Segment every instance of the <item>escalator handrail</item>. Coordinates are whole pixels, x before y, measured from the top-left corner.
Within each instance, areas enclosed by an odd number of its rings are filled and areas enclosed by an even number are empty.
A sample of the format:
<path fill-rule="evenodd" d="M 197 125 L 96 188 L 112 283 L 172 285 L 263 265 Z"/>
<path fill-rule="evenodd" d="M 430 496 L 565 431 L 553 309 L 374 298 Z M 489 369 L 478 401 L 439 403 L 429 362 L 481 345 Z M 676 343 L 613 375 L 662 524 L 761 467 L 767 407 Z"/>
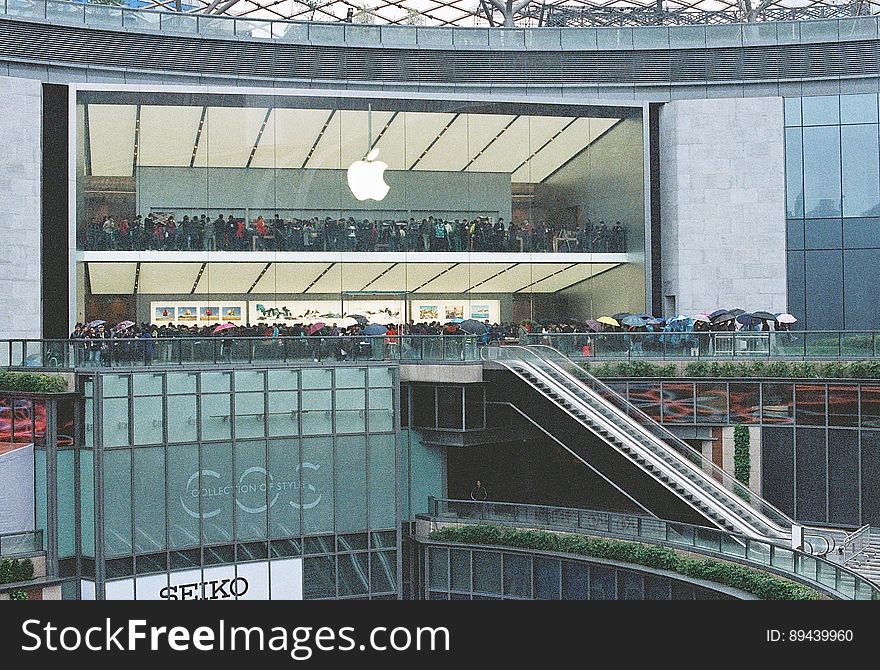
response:
<path fill-rule="evenodd" d="M 656 446 L 665 447 L 667 452 L 675 454 L 676 460 L 692 472 L 698 475 L 702 481 L 730 501 L 736 506 L 748 512 L 750 516 L 754 516 L 760 524 L 766 526 L 763 532 L 755 527 L 754 521 L 747 521 L 727 506 L 722 504 L 722 512 L 727 516 L 736 516 L 738 523 L 745 524 L 755 532 L 757 536 L 768 538 L 774 535 L 780 536 L 776 540 L 790 537 L 790 529 L 794 522 L 770 505 L 770 510 L 775 510 L 784 523 L 773 520 L 751 505 L 747 504 L 736 495 L 714 479 L 711 474 L 719 473 L 719 479 L 728 480 L 732 479 L 725 472 L 703 457 L 673 435 L 669 433 L 677 449 L 684 449 L 686 453 L 679 453 L 668 444 Z M 523 353 L 526 358 L 537 359 L 549 365 L 559 373 L 567 377 L 578 386 L 583 385 L 569 373 L 563 370 L 552 361 L 540 355 L 530 347 L 512 345 L 504 347 L 507 351 L 515 350 L 522 355 L 510 358 L 523 360 Z M 659 436 L 650 432 L 648 428 L 624 413 L 623 418 L 629 420 L 630 424 L 637 428 L 643 435 L 656 444 L 656 441 L 664 441 Z M 615 406 L 607 399 L 603 398 L 594 390 L 587 388 L 592 391 L 593 395 L 618 414 L 622 414 L 621 408 Z M 685 454 L 691 455 L 699 459 L 702 465 L 706 465 L 710 472 L 697 468 L 693 463 L 689 461 Z M 689 489 L 698 489 L 702 495 L 707 495 L 707 491 L 684 478 Z M 678 481 L 683 475 L 668 464 L 660 464 L 661 468 L 674 471 Z M 542 347 L 554 352 L 575 367 L 575 364 L 551 347 Z M 629 407 L 627 402 L 612 390 L 608 389 L 624 406 Z M 645 419 L 650 422 L 654 421 L 645 414 Z M 749 490 L 749 498 L 756 497 Z M 652 454 L 651 460 L 655 462 L 656 456 Z M 719 503 L 713 501 L 713 507 Z M 742 485 L 736 482 L 741 487 L 746 490 Z M 642 446 L 643 451 L 647 448 Z M 669 432 L 663 429 L 664 433 Z M 646 449 L 650 453 L 650 448 Z"/>
<path fill-rule="evenodd" d="M 747 496 L 748 501 L 756 501 L 761 507 L 757 510 L 754 505 L 747 505 L 763 516 L 767 517 L 772 525 L 789 528 L 797 523 L 790 517 L 737 480 L 714 463 L 697 452 L 665 427 L 639 408 L 629 402 L 613 389 L 566 357 L 557 350 L 545 345 L 537 345 L 528 348 L 553 351 L 555 360 L 562 359 L 591 385 L 601 388 L 602 393 L 612 397 L 614 402 L 602 395 L 600 397 L 620 411 L 625 411 L 630 417 L 634 412 L 638 417 L 637 425 L 654 438 L 659 439 L 671 446 L 679 456 L 692 455 L 700 461 L 700 468 L 696 468 L 686 457 L 682 459 L 688 466 L 704 475 L 711 473 L 709 479 L 716 483 L 712 476 L 716 476 L 726 485 L 718 485 L 741 504 L 746 504 L 739 494 Z M 554 366 L 554 361 L 541 357 L 542 350 L 534 353 Z M 727 489 L 728 483 L 733 490 Z M 563 372 L 567 371 L 555 366 Z"/>
<path fill-rule="evenodd" d="M 741 533 L 766 541 L 778 542 L 783 537 L 787 537 L 786 533 L 779 531 L 780 538 L 772 538 L 773 526 L 749 508 L 744 507 L 739 503 L 740 509 L 748 509 L 754 520 L 748 519 L 742 512 L 738 512 L 718 500 L 713 498 L 712 494 L 690 479 L 680 471 L 661 459 L 655 452 L 640 445 L 636 439 L 607 419 L 603 418 L 603 422 L 611 426 L 614 431 L 620 434 L 638 449 L 644 458 L 678 485 L 694 493 L 700 500 L 700 504 L 686 499 L 682 499 L 701 514 L 705 514 L 706 509 L 700 509 L 699 504 L 722 516 Z M 520 359 L 513 359 L 508 363 L 516 362 L 533 376 L 543 382 L 552 384 L 568 399 L 573 398 L 583 404 L 583 400 L 578 399 L 572 392 L 550 377 L 546 372 Z M 661 480 L 658 480 L 677 495 L 679 494 Z M 509 369 L 520 376 L 512 364 Z M 703 476 L 699 481 L 704 482 L 708 479 Z M 712 490 L 722 490 L 716 485 Z M 577 421 L 581 420 L 572 415 Z"/>

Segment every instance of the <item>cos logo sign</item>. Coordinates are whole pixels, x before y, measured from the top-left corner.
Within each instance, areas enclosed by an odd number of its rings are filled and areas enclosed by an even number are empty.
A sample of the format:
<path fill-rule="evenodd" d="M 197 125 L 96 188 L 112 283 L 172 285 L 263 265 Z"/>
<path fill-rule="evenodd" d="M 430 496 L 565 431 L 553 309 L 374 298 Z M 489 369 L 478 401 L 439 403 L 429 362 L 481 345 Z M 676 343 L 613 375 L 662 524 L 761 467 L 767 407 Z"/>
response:
<path fill-rule="evenodd" d="M 298 481 L 277 481 L 265 468 L 254 466 L 244 471 L 234 485 L 223 483 L 223 477 L 219 472 L 207 469 L 193 473 L 186 482 L 186 494 L 180 496 L 181 505 L 186 513 L 193 518 L 210 519 L 222 513 L 230 498 L 234 496 L 236 506 L 246 513 L 255 514 L 262 513 L 275 506 L 282 494 L 294 497 L 287 502 L 293 508 L 312 509 L 321 502 L 322 496 L 313 484 L 304 484 L 303 489 L 302 502 L 300 502 L 300 485 Z M 297 473 L 306 470 L 314 472 L 320 470 L 320 465 L 304 462 L 296 468 Z"/>

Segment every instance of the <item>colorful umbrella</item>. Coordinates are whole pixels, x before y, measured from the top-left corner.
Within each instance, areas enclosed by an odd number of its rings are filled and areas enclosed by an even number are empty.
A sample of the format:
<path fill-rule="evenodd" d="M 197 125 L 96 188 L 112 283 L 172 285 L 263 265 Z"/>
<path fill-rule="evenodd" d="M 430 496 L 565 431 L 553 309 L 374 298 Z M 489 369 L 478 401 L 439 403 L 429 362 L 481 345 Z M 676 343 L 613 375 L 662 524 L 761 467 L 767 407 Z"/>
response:
<path fill-rule="evenodd" d="M 95 320 L 90 322 L 86 324 L 85 328 L 90 328 L 97 327 L 106 323 L 106 320 L 102 320 L 98 319 L 100 320 Z"/>
<path fill-rule="evenodd" d="M 488 329 L 483 322 L 473 319 L 469 319 L 461 322 L 459 327 L 466 333 L 474 335 L 482 335 L 486 333 Z"/>
<path fill-rule="evenodd" d="M 364 335 L 384 335 L 387 331 L 387 326 L 373 323 L 366 326 L 363 331 L 362 331 Z"/>
<path fill-rule="evenodd" d="M 615 319 L 611 317 L 607 316 L 602 316 L 597 319 L 597 322 L 602 324 L 609 325 L 615 327 L 619 327 L 620 323 Z"/>
<path fill-rule="evenodd" d="M 585 326 L 591 330 L 595 332 L 600 332 L 602 329 L 602 324 L 597 321 L 592 319 L 585 320 Z"/>
<path fill-rule="evenodd" d="M 325 323 L 319 321 L 310 325 L 308 329 L 308 334 L 313 335 L 325 327 Z"/>
<path fill-rule="evenodd" d="M 706 315 L 701 313 L 701 314 L 696 315 L 692 318 L 696 323 L 697 321 L 705 323 L 711 323 L 711 321 L 710 317 Z"/>
<path fill-rule="evenodd" d="M 131 321 L 127 320 L 119 323 L 115 326 L 114 331 L 118 332 L 129 328 L 135 325 L 135 323 Z"/>
<path fill-rule="evenodd" d="M 213 333 L 214 334 L 220 333 L 230 329 L 234 329 L 235 325 L 231 323 L 225 323 L 219 325 L 214 328 Z"/>
<path fill-rule="evenodd" d="M 792 315 L 788 313 L 781 313 L 776 317 L 777 323 L 788 324 L 792 324 L 798 322 L 797 318 Z"/>
<path fill-rule="evenodd" d="M 643 318 L 639 316 L 635 315 L 631 315 L 624 318 L 621 323 L 624 325 L 634 327 L 641 327 L 646 326 L 648 322 Z"/>

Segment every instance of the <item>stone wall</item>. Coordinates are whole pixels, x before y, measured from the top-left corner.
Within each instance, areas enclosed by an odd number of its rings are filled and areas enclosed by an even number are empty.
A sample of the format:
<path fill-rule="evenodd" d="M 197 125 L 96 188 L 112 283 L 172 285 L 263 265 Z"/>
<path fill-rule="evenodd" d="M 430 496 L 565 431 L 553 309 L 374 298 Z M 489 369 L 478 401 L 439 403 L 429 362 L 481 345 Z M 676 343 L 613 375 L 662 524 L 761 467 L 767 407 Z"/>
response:
<path fill-rule="evenodd" d="M 0 338 L 38 338 L 41 334 L 41 163 L 42 129 L 41 125 L 42 87 L 40 81 L 18 78 L 0 77 L 0 241 Z M 58 272 L 67 272 L 67 268 L 58 268 Z"/>
<path fill-rule="evenodd" d="M 781 97 L 674 101 L 661 109 L 660 126 L 662 285 L 665 313 L 673 310 L 686 315 L 717 308 L 786 311 L 786 265 L 783 107 Z"/>

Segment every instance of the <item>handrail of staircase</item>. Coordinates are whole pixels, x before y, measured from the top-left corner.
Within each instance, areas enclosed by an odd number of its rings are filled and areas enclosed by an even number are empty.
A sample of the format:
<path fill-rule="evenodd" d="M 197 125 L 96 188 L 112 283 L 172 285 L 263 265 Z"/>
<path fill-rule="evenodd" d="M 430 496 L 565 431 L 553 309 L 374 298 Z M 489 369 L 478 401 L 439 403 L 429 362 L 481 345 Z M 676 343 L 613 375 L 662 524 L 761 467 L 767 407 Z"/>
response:
<path fill-rule="evenodd" d="M 796 524 L 789 516 L 755 493 L 731 475 L 688 445 L 663 425 L 656 421 L 641 409 L 629 402 L 613 389 L 554 348 L 543 345 L 534 346 L 539 356 L 543 353 L 552 358 L 551 363 L 562 363 L 564 372 L 573 373 L 582 379 L 605 399 L 612 403 L 620 410 L 637 420 L 640 426 L 670 446 L 692 466 L 697 464 L 704 474 L 709 474 L 728 491 L 735 494 L 746 503 L 752 506 L 786 531 Z"/>
<path fill-rule="evenodd" d="M 863 553 L 868 547 L 868 541 L 870 534 L 870 524 L 866 524 L 844 537 L 840 545 L 840 552 L 843 558 L 844 564 L 854 559 Z"/>
<path fill-rule="evenodd" d="M 619 411 L 636 420 L 640 428 L 663 442 L 691 469 L 698 470 L 701 475 L 713 479 L 718 486 L 741 499 L 745 505 L 766 518 L 769 527 L 777 527 L 780 538 L 768 538 L 778 542 L 784 537 L 790 541 L 791 529 L 798 524 L 767 501 L 760 497 L 655 421 L 640 409 L 632 405 L 612 389 L 591 375 L 556 349 L 543 345 L 524 346 L 508 345 L 503 347 L 483 347 L 483 357 L 491 360 L 495 353 L 497 358 L 535 358 L 553 366 L 563 373 L 574 374 Z M 821 536 L 825 544 L 829 544 L 826 537 Z M 815 547 L 817 543 L 811 542 L 807 546 Z"/>

